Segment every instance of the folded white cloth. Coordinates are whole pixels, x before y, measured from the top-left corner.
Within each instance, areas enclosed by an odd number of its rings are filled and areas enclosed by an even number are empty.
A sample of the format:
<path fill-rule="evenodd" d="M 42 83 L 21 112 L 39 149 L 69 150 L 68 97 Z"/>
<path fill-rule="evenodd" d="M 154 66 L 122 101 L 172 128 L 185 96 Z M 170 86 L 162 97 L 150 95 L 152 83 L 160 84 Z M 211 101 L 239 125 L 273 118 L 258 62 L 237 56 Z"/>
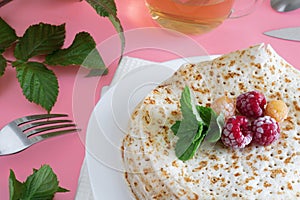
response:
<path fill-rule="evenodd" d="M 105 86 L 103 87 L 101 92 L 102 92 L 101 96 L 112 86 L 116 83 L 126 74 L 131 70 L 144 65 L 156 63 L 154 62 L 153 62 L 137 58 L 127 57 L 123 57 L 123 58 L 119 65 L 117 70 L 116 71 L 113 79 L 110 85 L 109 86 Z M 93 191 L 91 187 L 89 176 L 87 165 L 85 160 L 84 159 L 82 166 L 78 182 L 78 186 L 75 198 L 75 200 L 94 200 L 93 193 Z"/>

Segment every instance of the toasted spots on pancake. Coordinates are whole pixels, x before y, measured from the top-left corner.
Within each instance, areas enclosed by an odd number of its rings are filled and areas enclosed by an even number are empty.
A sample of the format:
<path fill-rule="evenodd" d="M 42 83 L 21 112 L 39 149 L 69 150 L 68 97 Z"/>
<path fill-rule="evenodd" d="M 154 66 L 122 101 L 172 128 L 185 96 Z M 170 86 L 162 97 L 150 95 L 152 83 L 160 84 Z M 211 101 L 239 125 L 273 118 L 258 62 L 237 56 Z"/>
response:
<path fill-rule="evenodd" d="M 255 180 L 255 177 L 251 176 L 253 177 L 246 178 L 245 181 L 246 184 L 250 182 L 251 180 Z"/>
<path fill-rule="evenodd" d="M 251 186 L 246 186 L 245 189 L 248 190 L 252 190 L 254 188 Z"/>
<path fill-rule="evenodd" d="M 296 110 L 296 111 L 300 111 L 300 106 L 299 106 L 297 101 L 293 101 L 293 104 Z"/>
<path fill-rule="evenodd" d="M 175 159 L 172 163 L 173 168 L 174 167 L 178 167 L 177 168 L 179 167 Z"/>
<path fill-rule="evenodd" d="M 155 104 L 156 103 L 154 99 L 151 99 L 150 97 L 146 99 L 145 100 L 145 104 Z"/>
<path fill-rule="evenodd" d="M 285 164 L 287 164 L 291 163 L 292 158 L 297 155 L 295 154 L 297 153 L 293 153 L 291 156 L 287 157 L 284 161 Z"/>
<path fill-rule="evenodd" d="M 235 173 L 234 176 L 236 177 L 241 175 L 241 173 Z"/>
<path fill-rule="evenodd" d="M 172 104 L 173 102 L 170 98 L 166 97 L 165 100 L 168 104 Z"/>
<path fill-rule="evenodd" d="M 270 170 L 271 174 L 270 176 L 273 178 L 276 178 L 276 176 L 281 175 L 282 177 L 286 176 L 286 173 L 283 169 L 280 168 L 276 169 Z"/>
<path fill-rule="evenodd" d="M 259 159 L 261 161 L 269 161 L 269 158 L 265 155 L 258 155 L 256 156 L 258 160 Z"/>
<path fill-rule="evenodd" d="M 266 182 L 265 180 L 263 185 L 265 188 L 270 187 L 273 185 L 271 184 L 267 181 Z"/>
<path fill-rule="evenodd" d="M 197 172 L 201 170 L 206 167 L 208 162 L 206 161 L 201 161 L 198 165 L 198 167 L 197 167 L 192 170 L 193 172 Z"/>
<path fill-rule="evenodd" d="M 215 184 L 220 181 L 220 182 L 224 183 L 225 182 L 225 178 L 223 177 L 214 177 L 216 176 L 210 178 L 210 182 L 213 184 Z"/>
<path fill-rule="evenodd" d="M 245 157 L 247 159 L 245 160 L 250 160 L 253 155 L 254 154 L 250 154 Z"/>
<path fill-rule="evenodd" d="M 237 76 L 238 78 L 240 75 L 240 74 L 236 72 L 228 72 L 227 74 L 223 74 L 224 79 L 226 80 L 231 79 Z"/>
<path fill-rule="evenodd" d="M 287 83 L 291 83 L 293 81 L 289 80 L 291 79 L 285 78 L 285 82 Z"/>
<path fill-rule="evenodd" d="M 287 183 L 287 187 L 289 190 L 293 190 L 293 187 L 291 183 L 289 182 Z"/>
<path fill-rule="evenodd" d="M 257 193 L 261 193 L 262 191 L 262 189 L 260 189 L 256 190 Z"/>

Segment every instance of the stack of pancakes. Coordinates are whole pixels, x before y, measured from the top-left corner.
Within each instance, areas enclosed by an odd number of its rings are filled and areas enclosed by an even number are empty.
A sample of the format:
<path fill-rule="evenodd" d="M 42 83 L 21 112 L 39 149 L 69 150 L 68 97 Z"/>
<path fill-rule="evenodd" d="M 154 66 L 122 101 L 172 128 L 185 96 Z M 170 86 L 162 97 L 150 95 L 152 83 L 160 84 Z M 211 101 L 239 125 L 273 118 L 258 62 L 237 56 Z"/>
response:
<path fill-rule="evenodd" d="M 261 44 L 221 56 L 216 59 L 195 64 L 185 64 L 167 80 L 155 88 L 138 106 L 132 115 L 128 132 L 123 141 L 122 154 L 126 171 L 125 176 L 136 199 L 270 199 L 300 199 L 300 72 L 294 68 L 283 59 L 268 45 Z M 281 133 L 280 139 L 266 147 L 253 144 L 243 149 L 237 150 L 226 147 L 220 142 L 213 144 L 203 144 L 192 159 L 184 162 L 178 159 L 175 154 L 175 144 L 178 139 L 170 129 L 176 120 L 181 120 L 180 101 L 181 93 L 186 84 L 194 94 L 197 104 L 204 106 L 210 106 L 215 99 L 224 95 L 233 98 L 245 92 L 256 90 L 264 94 L 267 100 L 282 100 L 287 104 L 289 111 L 288 117 L 280 123 Z"/>

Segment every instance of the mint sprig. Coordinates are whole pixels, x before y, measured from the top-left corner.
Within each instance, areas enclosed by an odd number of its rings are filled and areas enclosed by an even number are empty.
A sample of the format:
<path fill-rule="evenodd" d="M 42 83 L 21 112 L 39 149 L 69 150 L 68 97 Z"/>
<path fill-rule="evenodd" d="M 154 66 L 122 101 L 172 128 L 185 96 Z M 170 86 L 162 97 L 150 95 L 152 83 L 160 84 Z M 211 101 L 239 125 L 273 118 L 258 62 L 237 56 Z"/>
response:
<path fill-rule="evenodd" d="M 194 104 L 191 95 L 190 89 L 186 86 L 182 92 L 180 101 L 182 116 L 183 117 L 181 121 L 176 121 L 171 127 L 171 129 L 178 138 L 177 142 L 175 146 L 175 154 L 180 160 L 185 161 L 191 159 L 201 145 L 204 140 L 211 143 L 216 142 L 220 139 L 221 135 L 222 128 L 224 125 L 224 117 L 222 114 L 218 116 L 210 107 L 205 107 Z"/>
<path fill-rule="evenodd" d="M 49 165 L 44 165 L 38 170 L 34 169 L 32 175 L 28 176 L 25 182 L 21 182 L 17 180 L 15 174 L 13 170 L 10 170 L 9 183 L 10 200 L 31 199 L 35 199 L 52 200 L 56 192 L 68 192 L 68 190 L 59 186 L 59 182 L 56 175 L 53 171 Z"/>

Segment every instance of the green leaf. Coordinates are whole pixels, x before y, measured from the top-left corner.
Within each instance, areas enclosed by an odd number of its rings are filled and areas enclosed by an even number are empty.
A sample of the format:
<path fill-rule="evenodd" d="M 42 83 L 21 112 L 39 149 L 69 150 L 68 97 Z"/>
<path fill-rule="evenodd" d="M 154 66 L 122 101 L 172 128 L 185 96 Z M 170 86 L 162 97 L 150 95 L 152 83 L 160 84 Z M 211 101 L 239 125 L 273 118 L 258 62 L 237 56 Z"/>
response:
<path fill-rule="evenodd" d="M 58 66 L 81 65 L 87 68 L 92 69 L 98 69 L 103 72 L 108 70 L 107 69 L 97 49 L 96 48 L 96 44 L 94 40 L 90 35 L 89 33 L 85 32 L 81 32 L 76 35 L 74 40 L 71 46 L 65 49 L 58 50 L 53 53 L 46 56 L 46 60 L 45 63 L 51 65 Z"/>
<path fill-rule="evenodd" d="M 189 150 L 194 141 L 201 137 L 199 134 L 199 132 L 201 136 L 202 129 L 202 125 L 201 121 L 198 120 L 194 112 L 194 110 L 196 110 L 195 106 L 192 102 L 190 90 L 188 87 L 185 87 L 181 95 L 180 101 L 181 109 L 182 114 L 183 118 L 179 126 L 178 121 L 174 128 L 172 129 L 177 129 L 176 136 L 179 137 L 175 147 L 175 153 L 180 160 L 182 156 L 188 152 L 195 152 L 190 150 Z M 185 157 L 189 157 L 193 155 L 188 155 L 190 156 L 183 156 Z"/>
<path fill-rule="evenodd" d="M 10 200 L 17 200 L 21 199 L 22 193 L 24 189 L 24 185 L 16 179 L 15 172 L 14 174 L 13 170 L 10 170 L 9 183 L 9 192 Z"/>
<path fill-rule="evenodd" d="M 28 100 L 42 106 L 44 108 L 49 112 L 50 112 L 55 103 L 57 99 L 58 93 L 58 82 L 56 77 L 54 73 L 50 70 L 45 67 L 42 63 L 34 62 L 16 62 L 12 64 L 16 67 L 17 77 L 23 91 L 23 93 Z"/>
<path fill-rule="evenodd" d="M 2 76 L 4 74 L 5 70 L 5 69 L 7 65 L 6 59 L 0 54 L 0 76 Z"/>
<path fill-rule="evenodd" d="M 193 134 L 195 136 L 197 132 L 199 123 L 195 114 L 194 111 L 197 108 L 193 108 L 194 106 L 192 103 L 191 95 L 190 93 L 190 89 L 187 87 L 185 87 L 182 93 L 180 101 L 181 110 L 183 118 L 180 124 L 180 126 L 176 135 L 180 138 L 183 137 L 184 137 L 189 134 Z"/>
<path fill-rule="evenodd" d="M 24 199 L 36 199 L 45 200 L 49 199 L 49 200 L 53 199 L 55 193 L 59 191 L 63 191 L 60 189 L 58 180 L 56 175 L 53 171 L 49 165 L 44 165 L 38 170 L 33 172 L 33 174 L 29 176 L 26 180 L 24 184 L 25 186 L 25 190 L 22 197 Z"/>
<path fill-rule="evenodd" d="M 118 17 L 113 15 L 110 15 L 109 18 L 111 22 L 118 34 L 121 42 L 121 56 L 119 60 L 119 62 L 121 61 L 125 48 L 125 37 L 123 28 L 120 21 Z"/>
<path fill-rule="evenodd" d="M 70 192 L 70 190 L 60 187 L 59 187 L 57 191 L 57 192 L 61 193 Z"/>
<path fill-rule="evenodd" d="M 14 29 L 10 26 L 0 17 L 0 52 L 2 52 L 14 42 L 15 42 L 18 38 Z"/>
<path fill-rule="evenodd" d="M 198 113 L 199 111 L 200 116 L 208 128 L 207 133 L 207 135 L 205 139 L 208 142 L 212 143 L 216 142 L 220 139 L 222 131 L 222 129 L 224 125 L 224 120 L 225 122 L 224 115 L 221 113 L 218 117 L 217 115 L 213 110 L 213 109 L 209 107 L 205 107 L 201 106 L 197 105 L 199 106 L 196 106 Z"/>
<path fill-rule="evenodd" d="M 196 108 L 201 118 L 207 127 L 208 125 L 209 127 L 211 120 L 212 116 L 214 112 L 210 107 L 206 107 L 197 105 Z"/>
<path fill-rule="evenodd" d="M 176 121 L 175 124 L 174 123 L 171 127 L 172 132 L 173 130 L 174 135 L 176 135 L 179 129 L 181 122 L 182 121 Z"/>
<path fill-rule="evenodd" d="M 118 34 L 121 41 L 121 56 L 120 61 L 124 52 L 125 46 L 125 37 L 123 28 L 119 19 L 117 16 L 117 9 L 114 0 L 86 0 L 95 10 L 100 16 L 104 17 L 108 17 Z"/>
<path fill-rule="evenodd" d="M 190 89 L 186 86 L 183 91 L 181 95 L 180 102 L 183 119 L 180 121 L 176 121 L 171 127 L 171 129 L 178 138 L 178 140 L 175 146 L 175 154 L 180 160 L 185 161 L 193 157 L 193 156 L 204 140 L 204 139 L 209 142 L 215 142 L 219 140 L 221 136 L 222 129 L 224 125 L 224 117 L 223 113 L 218 116 L 210 107 L 206 107 L 198 105 L 194 105 L 191 96 Z"/>
<path fill-rule="evenodd" d="M 221 137 L 222 130 L 224 126 L 225 120 L 225 118 L 222 112 L 220 115 L 217 116 L 214 112 L 214 114 L 212 114 L 212 118 L 208 131 L 207 135 L 205 139 L 207 141 L 211 143 L 217 142 Z"/>
<path fill-rule="evenodd" d="M 33 25 L 28 28 L 19 42 L 16 46 L 14 53 L 15 57 L 20 60 L 26 61 L 30 58 L 37 55 L 44 55 L 49 54 L 59 49 L 63 45 L 65 37 L 65 24 L 58 26 L 47 24 L 41 23 L 39 24 Z"/>
<path fill-rule="evenodd" d="M 183 154 L 178 154 L 175 152 L 178 158 L 183 161 L 186 161 L 192 158 L 200 146 L 204 139 L 205 135 L 206 134 L 198 134 L 200 135 L 199 139 L 193 142 L 186 150 Z"/>
<path fill-rule="evenodd" d="M 208 130 L 204 128 L 205 124 L 204 126 L 203 122 L 199 122 L 197 133 L 193 139 L 193 142 L 197 141 L 199 139 L 204 135 L 206 135 L 206 132 L 203 131 Z"/>
<path fill-rule="evenodd" d="M 101 69 L 91 69 L 88 75 L 86 76 L 89 77 L 98 76 L 107 75 L 108 73 L 108 69 L 103 70 Z"/>
<path fill-rule="evenodd" d="M 117 14 L 117 10 L 116 5 L 114 0 L 86 0 L 96 11 L 100 16 L 104 17 L 108 17 L 110 15 L 116 16 Z"/>
<path fill-rule="evenodd" d="M 24 183 L 19 182 L 16 178 L 14 173 L 11 169 L 9 180 L 10 196 L 10 200 L 52 200 L 56 192 L 68 192 L 68 190 L 59 186 L 59 182 L 56 175 L 53 171 L 49 165 L 43 165 L 39 170 L 33 169 L 33 173 L 28 177 Z"/>

